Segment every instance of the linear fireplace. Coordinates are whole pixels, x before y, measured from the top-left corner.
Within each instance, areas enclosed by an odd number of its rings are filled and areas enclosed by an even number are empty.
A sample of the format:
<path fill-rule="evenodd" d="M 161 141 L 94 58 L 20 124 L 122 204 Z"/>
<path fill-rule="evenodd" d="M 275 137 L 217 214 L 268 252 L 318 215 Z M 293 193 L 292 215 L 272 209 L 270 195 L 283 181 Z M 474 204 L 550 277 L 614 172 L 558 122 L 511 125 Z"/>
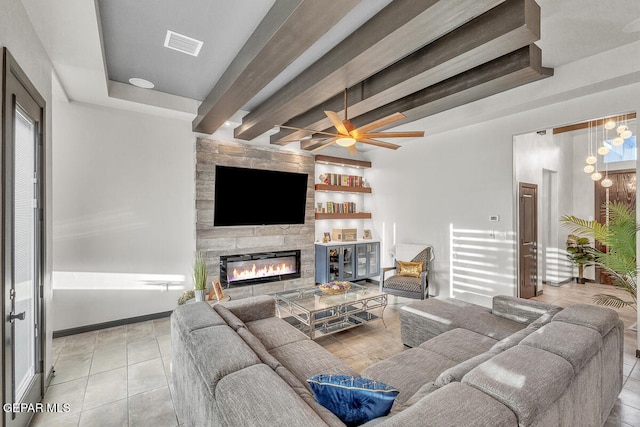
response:
<path fill-rule="evenodd" d="M 269 252 L 220 256 L 220 280 L 223 286 L 227 287 L 234 286 L 241 286 L 259 283 L 278 281 L 291 279 L 301 277 L 300 260 L 300 250 L 293 250 L 289 251 Z"/>

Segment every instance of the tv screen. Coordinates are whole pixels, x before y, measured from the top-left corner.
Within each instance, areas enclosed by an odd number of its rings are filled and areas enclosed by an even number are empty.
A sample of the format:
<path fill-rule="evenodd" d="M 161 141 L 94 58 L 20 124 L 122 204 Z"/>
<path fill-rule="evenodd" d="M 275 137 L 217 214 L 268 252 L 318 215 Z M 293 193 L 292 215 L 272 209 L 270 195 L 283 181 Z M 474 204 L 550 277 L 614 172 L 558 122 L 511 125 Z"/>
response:
<path fill-rule="evenodd" d="M 215 173 L 214 218 L 214 226 L 272 225 L 277 224 L 304 224 L 308 174 L 224 166 L 217 165 Z"/>

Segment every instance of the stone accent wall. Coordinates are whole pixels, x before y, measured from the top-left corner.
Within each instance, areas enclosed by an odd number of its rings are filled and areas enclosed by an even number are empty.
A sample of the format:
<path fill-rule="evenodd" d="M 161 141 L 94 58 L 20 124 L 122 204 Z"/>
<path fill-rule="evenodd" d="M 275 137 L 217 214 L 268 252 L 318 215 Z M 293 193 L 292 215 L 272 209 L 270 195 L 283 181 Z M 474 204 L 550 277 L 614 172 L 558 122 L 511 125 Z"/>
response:
<path fill-rule="evenodd" d="M 314 233 L 315 227 L 314 204 L 314 184 L 315 168 L 314 157 L 310 154 L 286 151 L 285 150 L 198 138 L 196 142 L 196 160 L 195 175 L 196 249 L 204 254 L 207 261 L 209 278 L 219 276 L 219 265 L 220 255 L 301 249 L 301 277 L 296 279 L 225 289 L 225 293 L 237 298 L 263 294 L 303 287 L 313 286 L 315 282 L 315 258 Z M 217 164 L 221 165 L 302 173 L 309 174 L 305 220 L 305 225 L 288 225 L 219 227 L 213 227 L 214 202 L 215 168 Z"/>

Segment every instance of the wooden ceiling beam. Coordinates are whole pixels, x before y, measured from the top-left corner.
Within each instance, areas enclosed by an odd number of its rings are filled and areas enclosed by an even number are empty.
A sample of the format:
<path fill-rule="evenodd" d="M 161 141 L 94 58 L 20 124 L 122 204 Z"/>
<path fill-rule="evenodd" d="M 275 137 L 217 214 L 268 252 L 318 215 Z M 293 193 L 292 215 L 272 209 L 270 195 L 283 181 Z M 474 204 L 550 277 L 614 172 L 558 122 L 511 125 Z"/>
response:
<path fill-rule="evenodd" d="M 453 108 L 526 84 L 554 75 L 553 70 L 542 66 L 540 49 L 533 44 L 431 86 L 352 119 L 351 122 L 357 127 L 397 112 L 401 112 L 406 115 L 406 119 L 394 123 L 393 127 L 410 122 Z M 300 144 L 301 149 L 310 150 L 317 148 L 318 144 L 303 140 Z"/>
<path fill-rule="evenodd" d="M 339 21 L 361 1 L 359 0 L 342 0 L 339 5 L 328 7 L 325 2 L 314 0 L 277 0 L 213 88 L 199 107 L 197 115 L 192 124 L 193 131 L 209 134 L 214 132 L 298 57 Z"/>
<path fill-rule="evenodd" d="M 349 88 L 349 115 L 354 117 L 410 94 L 535 42 L 540 39 L 540 9 L 534 0 L 508 0 L 503 3 L 437 40 L 413 53 L 356 85 Z M 344 116 L 343 94 L 338 94 L 326 102 L 288 121 L 286 125 L 294 127 L 320 130 L 332 126 L 323 111 L 337 111 L 340 117 Z M 271 144 L 285 145 L 298 138 L 309 135 L 309 132 L 281 129 L 278 133 L 270 136 Z"/>
<path fill-rule="evenodd" d="M 308 110 L 309 105 L 318 105 L 344 89 L 357 83 L 503 2 L 505 0 L 395 0 L 350 35 L 272 96 L 244 117 L 241 125 L 234 129 L 234 137 L 241 139 L 250 140 L 302 113 Z"/>
<path fill-rule="evenodd" d="M 579 130 L 586 129 L 590 126 L 595 127 L 599 126 L 603 126 L 607 121 L 612 120 L 616 122 L 616 123 L 628 120 L 636 119 L 636 112 L 631 112 L 631 113 L 607 117 L 595 120 L 584 122 L 558 127 L 553 129 L 553 134 L 557 134 Z"/>

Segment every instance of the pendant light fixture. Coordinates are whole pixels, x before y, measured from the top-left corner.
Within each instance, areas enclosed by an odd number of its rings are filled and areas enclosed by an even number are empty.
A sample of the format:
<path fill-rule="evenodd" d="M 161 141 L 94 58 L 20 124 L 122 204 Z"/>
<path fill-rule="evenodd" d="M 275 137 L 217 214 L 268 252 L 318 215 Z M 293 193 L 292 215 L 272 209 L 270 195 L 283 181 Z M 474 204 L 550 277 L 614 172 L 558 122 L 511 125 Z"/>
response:
<path fill-rule="evenodd" d="M 591 126 L 591 122 L 588 122 L 588 155 L 586 159 L 586 165 L 584 168 L 584 172 L 589 174 L 594 172 L 595 169 L 593 165 L 596 163 L 597 159 L 593 154 L 592 147 Z"/>
<path fill-rule="evenodd" d="M 601 182 L 601 186 L 605 188 L 610 188 L 613 184 L 612 180 L 608 177 L 608 164 L 603 158 L 603 162 L 605 166 L 605 177 Z M 603 141 L 606 141 L 605 130 L 605 128 L 603 128 Z"/>

